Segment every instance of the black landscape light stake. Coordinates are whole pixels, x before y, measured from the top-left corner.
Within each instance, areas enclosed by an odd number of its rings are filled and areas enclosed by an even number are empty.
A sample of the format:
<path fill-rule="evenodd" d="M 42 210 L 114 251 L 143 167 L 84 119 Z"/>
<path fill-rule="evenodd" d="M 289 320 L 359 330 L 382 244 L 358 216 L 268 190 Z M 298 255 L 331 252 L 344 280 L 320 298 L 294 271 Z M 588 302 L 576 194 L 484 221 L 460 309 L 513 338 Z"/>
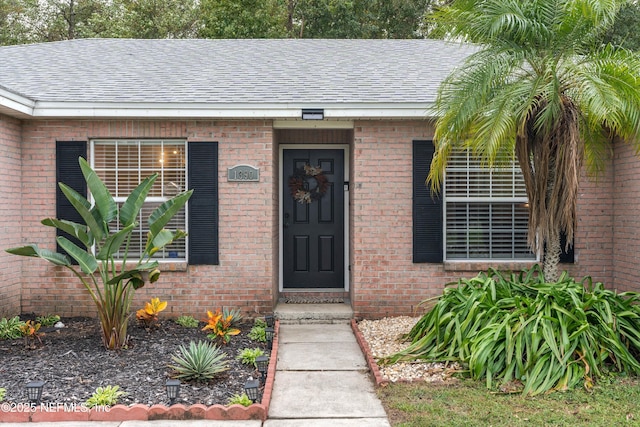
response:
<path fill-rule="evenodd" d="M 43 387 L 45 383 L 44 381 L 30 381 L 26 386 L 28 396 L 29 400 L 39 405 L 42 395 Z"/>
<path fill-rule="evenodd" d="M 274 318 L 273 314 L 268 314 L 270 315 L 265 315 L 265 322 L 267 327 L 271 327 L 271 329 L 274 325 Z"/>
<path fill-rule="evenodd" d="M 247 395 L 250 400 L 254 403 L 258 400 L 259 388 L 259 380 L 250 377 L 245 384 L 244 388 Z"/>
<path fill-rule="evenodd" d="M 267 356 L 261 355 L 263 356 L 257 356 L 255 361 L 258 371 L 260 372 L 262 385 L 266 382 L 267 372 L 269 363 L 269 359 Z"/>
<path fill-rule="evenodd" d="M 180 381 L 176 379 L 167 379 L 166 384 L 166 390 L 167 396 L 169 399 L 169 404 L 172 405 L 178 397 L 180 389 Z"/>
<path fill-rule="evenodd" d="M 265 329 L 265 336 L 267 343 L 269 351 L 270 349 L 271 351 L 273 343 L 274 335 L 274 330 L 272 327 L 268 327 L 266 328 Z"/>

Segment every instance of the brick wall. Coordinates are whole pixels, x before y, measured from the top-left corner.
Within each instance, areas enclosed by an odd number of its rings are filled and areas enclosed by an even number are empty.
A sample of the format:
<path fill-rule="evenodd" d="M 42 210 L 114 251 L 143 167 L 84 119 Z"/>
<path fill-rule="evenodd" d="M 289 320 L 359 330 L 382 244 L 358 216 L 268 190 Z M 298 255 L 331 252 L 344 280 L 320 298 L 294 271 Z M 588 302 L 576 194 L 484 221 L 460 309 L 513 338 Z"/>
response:
<path fill-rule="evenodd" d="M 613 207 L 614 239 L 613 252 L 614 279 L 613 286 L 620 291 L 640 291 L 640 270 L 638 258 L 640 251 L 640 217 L 638 213 L 640 209 L 640 181 L 638 177 L 638 171 L 640 164 L 635 148 L 628 144 L 616 143 L 614 149 L 614 158 L 615 178 L 614 187 L 615 203 Z"/>
<path fill-rule="evenodd" d="M 189 141 L 219 141 L 219 216 L 220 266 L 186 266 L 179 264 L 163 265 L 163 273 L 159 281 L 138 291 L 135 305 L 141 305 L 143 301 L 155 296 L 170 301 L 166 313 L 174 316 L 189 314 L 202 319 L 207 309 L 222 307 L 238 308 L 248 313 L 266 312 L 272 310 L 274 295 L 274 259 L 277 255 L 277 241 L 273 240 L 277 193 L 274 194 L 274 151 L 270 121 L 93 121 L 89 120 L 65 121 L 44 120 L 27 122 L 24 128 L 23 160 L 24 170 L 22 187 L 25 207 L 23 232 L 26 240 L 53 249 L 55 231 L 38 223 L 43 217 L 55 215 L 55 140 L 88 140 L 92 138 L 185 138 Z M 55 313 L 63 316 L 94 315 L 95 309 L 82 285 L 64 269 L 54 267 L 42 260 L 25 260 L 22 311 L 40 314 Z M 260 167 L 260 183 L 227 182 L 227 168 L 241 163 Z"/>
<path fill-rule="evenodd" d="M 136 306 L 154 295 L 169 301 L 168 313 L 172 315 L 190 314 L 202 318 L 206 310 L 226 306 L 252 313 L 271 311 L 278 296 L 279 181 L 278 170 L 279 146 L 274 141 L 271 121 L 177 120 L 173 121 L 129 120 L 35 120 L 24 123 L 21 159 L 18 154 L 19 122 L 2 118 L 2 135 L 14 135 L 3 140 L 7 178 L 1 185 L 4 193 L 16 198 L 15 206 L 19 206 L 20 159 L 22 163 L 22 243 L 35 242 L 53 250 L 55 231 L 40 224 L 41 218 L 55 215 L 55 140 L 87 140 L 94 138 L 184 138 L 190 141 L 219 141 L 220 227 L 220 266 L 185 266 L 181 264 L 164 264 L 160 281 L 138 292 Z M 369 318 L 412 313 L 424 299 L 441 294 L 444 284 L 460 277 L 470 277 L 489 266 L 481 264 L 413 264 L 412 258 L 412 140 L 431 138 L 433 129 L 427 121 L 356 121 L 350 153 L 350 258 L 351 262 L 350 295 L 356 316 Z M 634 232 L 640 224 L 635 223 L 631 198 L 638 196 L 632 177 L 634 162 L 627 163 L 630 153 L 616 146 L 616 173 L 628 166 L 626 181 L 620 176 L 614 184 L 614 168 L 610 165 L 595 182 L 583 178 L 576 235 L 576 264 L 568 268 L 577 278 L 587 274 L 608 285 L 614 283 L 614 267 L 622 272 L 615 276 L 615 285 L 634 278 L 633 262 Z M 7 256 L 0 271 L 8 284 L 1 288 L 14 307 L 19 304 L 19 267 L 22 263 L 22 312 L 55 313 L 65 316 L 94 315 L 95 310 L 86 292 L 72 275 L 43 261 Z M 240 163 L 250 164 L 260 168 L 260 183 L 233 183 L 226 180 L 226 169 Z M 15 208 L 1 217 L 6 225 L 19 218 Z M 617 228 L 615 235 L 628 239 L 614 247 L 614 222 Z M 20 243 L 20 235 L 14 234 L 13 239 Z M 518 269 L 522 265 L 501 265 Z M 620 259 L 614 265 L 613 253 Z"/>
<path fill-rule="evenodd" d="M 371 318 L 412 313 L 424 299 L 442 294 L 443 285 L 462 277 L 470 277 L 491 266 L 486 263 L 449 263 L 445 266 L 441 264 L 413 264 L 412 256 L 412 140 L 432 138 L 432 127 L 421 121 L 411 122 L 358 121 L 356 125 L 352 157 L 351 239 L 352 283 L 351 297 L 356 315 Z M 576 264 L 562 266 L 579 278 L 590 274 L 593 279 L 611 285 L 613 281 L 613 232 L 612 227 L 613 195 L 612 190 L 613 168 L 609 166 L 596 182 L 583 177 L 581 185 L 578 222 L 576 232 Z M 527 267 L 531 264 L 490 264 L 495 267 L 519 269 Z"/>
<path fill-rule="evenodd" d="M 20 231 L 21 212 L 19 207 L 21 203 L 21 187 L 20 183 L 21 175 L 20 143 L 21 139 L 21 121 L 0 114 L 0 201 L 0 229 L 2 233 L 3 246 L 0 250 L 0 317 L 19 314 L 20 310 L 21 278 L 21 270 L 22 260 L 5 252 L 5 248 L 20 246 L 22 242 Z"/>

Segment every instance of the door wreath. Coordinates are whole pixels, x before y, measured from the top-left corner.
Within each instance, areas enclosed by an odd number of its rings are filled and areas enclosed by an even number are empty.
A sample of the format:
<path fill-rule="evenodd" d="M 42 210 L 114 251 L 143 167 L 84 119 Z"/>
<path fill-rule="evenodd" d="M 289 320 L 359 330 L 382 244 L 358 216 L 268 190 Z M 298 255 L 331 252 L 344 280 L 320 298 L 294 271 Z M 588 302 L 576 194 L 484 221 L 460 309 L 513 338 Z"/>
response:
<path fill-rule="evenodd" d="M 329 186 L 328 180 L 319 166 L 310 166 L 309 164 L 305 164 L 302 168 L 296 169 L 294 173 L 289 179 L 289 185 L 292 197 L 299 203 L 304 204 L 308 204 L 320 199 L 324 196 Z M 316 186 L 313 188 L 309 188 L 309 180 L 313 178 L 316 182 Z"/>

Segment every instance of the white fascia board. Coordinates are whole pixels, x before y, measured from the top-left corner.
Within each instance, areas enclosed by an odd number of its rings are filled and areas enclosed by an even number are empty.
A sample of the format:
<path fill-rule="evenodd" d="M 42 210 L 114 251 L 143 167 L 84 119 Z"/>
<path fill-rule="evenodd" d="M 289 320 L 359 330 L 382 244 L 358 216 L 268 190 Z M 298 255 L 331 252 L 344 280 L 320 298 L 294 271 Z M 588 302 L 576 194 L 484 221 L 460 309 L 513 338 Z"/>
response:
<path fill-rule="evenodd" d="M 231 104 L 197 103 L 191 104 L 183 103 L 106 103 L 38 102 L 33 110 L 32 116 L 40 118 L 65 118 L 69 117 L 80 118 L 201 118 L 230 119 L 253 118 L 276 119 L 297 119 L 301 117 L 301 109 L 306 108 L 324 108 L 324 119 L 383 119 L 387 118 L 422 119 L 430 117 L 431 107 L 425 104 L 406 104 L 390 103 L 386 104 L 338 103 L 294 104 L 283 103 L 279 104 Z"/>
<path fill-rule="evenodd" d="M 35 102 L 27 98 L 4 89 L 0 88 L 0 110 L 5 112 L 10 115 L 21 117 L 28 117 L 33 115 L 35 104 Z"/>

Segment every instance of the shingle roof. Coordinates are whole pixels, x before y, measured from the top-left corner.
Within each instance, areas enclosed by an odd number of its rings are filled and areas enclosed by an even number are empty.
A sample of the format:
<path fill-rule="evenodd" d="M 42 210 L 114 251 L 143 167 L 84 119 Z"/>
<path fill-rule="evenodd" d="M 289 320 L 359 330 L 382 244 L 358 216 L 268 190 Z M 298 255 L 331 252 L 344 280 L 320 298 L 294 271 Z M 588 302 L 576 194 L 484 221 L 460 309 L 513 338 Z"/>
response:
<path fill-rule="evenodd" d="M 273 105 L 308 104 L 316 105 L 341 103 L 356 104 L 432 104 L 439 83 L 472 52 L 473 47 L 430 40 L 331 40 L 321 39 L 179 40 L 79 39 L 52 43 L 0 47 L 0 87 L 36 103 L 172 103 L 181 104 L 202 103 L 216 106 L 231 104 Z"/>

